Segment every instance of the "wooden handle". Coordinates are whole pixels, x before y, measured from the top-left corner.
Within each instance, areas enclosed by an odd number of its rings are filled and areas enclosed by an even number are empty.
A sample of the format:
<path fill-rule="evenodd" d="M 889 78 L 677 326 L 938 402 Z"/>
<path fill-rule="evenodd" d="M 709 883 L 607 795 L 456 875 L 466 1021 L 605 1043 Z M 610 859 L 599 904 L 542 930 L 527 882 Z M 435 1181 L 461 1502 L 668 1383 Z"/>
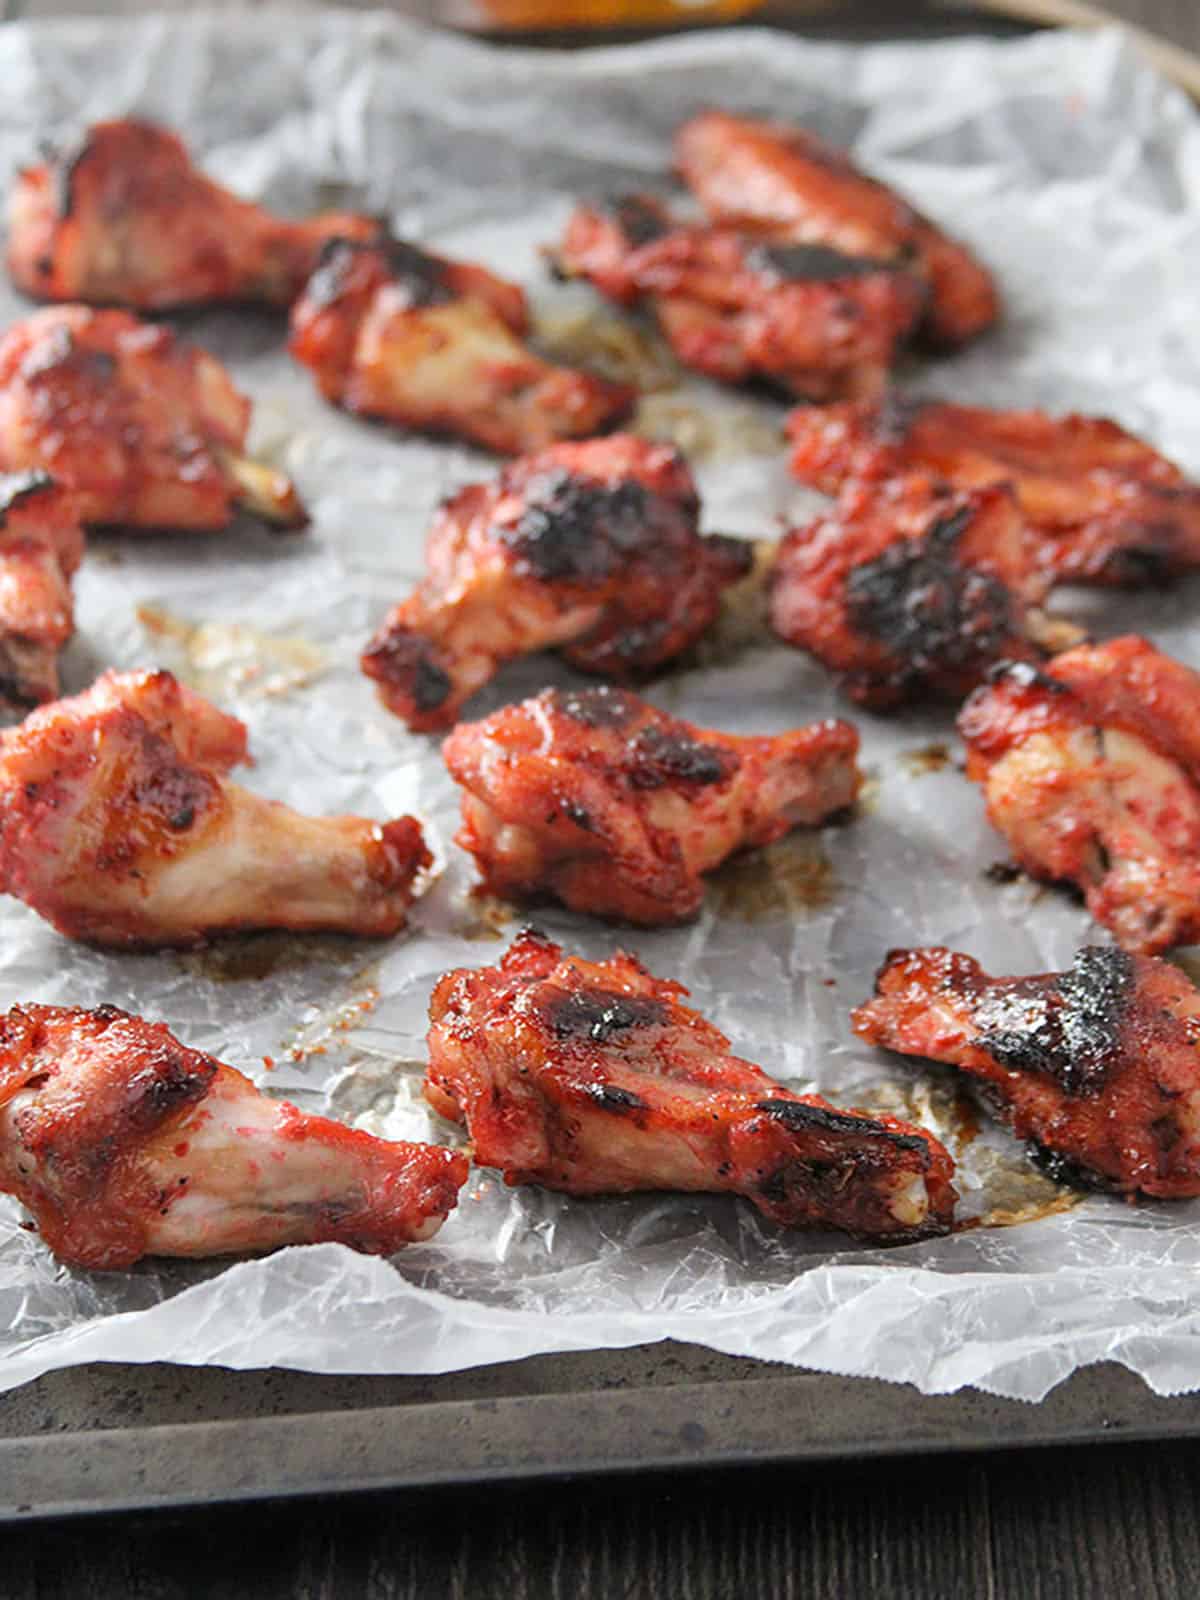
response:
<path fill-rule="evenodd" d="M 1200 57 L 1108 12 L 1086 0 L 972 0 L 976 9 L 1027 21 L 1051 25 L 1081 27 L 1122 26 L 1139 47 L 1144 56 L 1164 75 L 1200 102 Z"/>

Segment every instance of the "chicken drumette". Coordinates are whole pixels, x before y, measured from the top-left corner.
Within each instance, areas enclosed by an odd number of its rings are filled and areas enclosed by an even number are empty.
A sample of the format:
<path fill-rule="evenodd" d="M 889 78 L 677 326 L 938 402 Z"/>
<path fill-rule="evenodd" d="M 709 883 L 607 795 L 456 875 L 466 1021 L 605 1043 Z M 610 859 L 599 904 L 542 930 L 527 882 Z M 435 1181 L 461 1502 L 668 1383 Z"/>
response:
<path fill-rule="evenodd" d="M 991 683 L 974 694 L 960 714 L 959 727 L 968 749 L 968 775 L 983 786 L 990 820 L 1006 838 L 1018 863 L 1037 878 L 1071 881 L 1084 892 L 1089 910 L 1128 950 L 1154 952 L 1200 939 L 1200 676 L 1134 636 L 1081 647 L 1054 658 L 1043 672 L 1023 663 L 998 668 Z"/>
<path fill-rule="evenodd" d="M 60 1261 L 72 1266 L 109 1270 L 128 1267 L 145 1255 L 201 1257 L 316 1242 L 340 1242 L 367 1253 L 386 1254 L 434 1234 L 452 1209 L 469 1172 L 466 1156 L 441 1147 L 389 1142 L 268 1098 L 238 1071 L 181 1044 L 165 1027 L 107 1006 L 92 1010 L 19 1004 L 0 1017 L 0 1189 L 17 1197 L 34 1216 L 41 1236 Z"/>
<path fill-rule="evenodd" d="M 1038 610 L 1051 581 L 1040 565 L 1040 539 L 1029 529 L 1006 485 L 957 492 L 924 477 L 913 475 L 882 484 L 849 484 L 832 512 L 784 536 L 771 576 L 770 617 L 776 634 L 807 650 L 840 676 L 847 693 L 858 702 L 881 709 L 928 694 L 958 700 L 981 682 L 989 667 L 1001 659 L 1041 659 L 1040 642 L 1074 643 L 1080 635 L 1069 624 L 1051 621 Z"/>
<path fill-rule="evenodd" d="M 746 541 L 699 534 L 699 503 L 691 473 L 676 450 L 623 434 L 611 438 L 556 445 L 509 465 L 493 483 L 468 485 L 442 505 L 427 541 L 428 575 L 410 597 L 391 612 L 362 656 L 363 670 L 377 682 L 384 703 L 416 730 L 451 727 L 463 703 L 509 659 L 554 647 L 579 669 L 618 678 L 649 672 L 685 650 L 710 626 L 718 612 L 722 589 L 749 573 L 753 551 Z"/>
<path fill-rule="evenodd" d="M 925 332 L 942 344 L 960 344 L 991 326 L 999 312 L 998 296 L 990 274 L 967 249 L 880 182 L 862 173 L 845 154 L 799 128 L 712 111 L 692 118 L 676 133 L 675 162 L 713 221 L 776 241 L 827 246 L 847 254 L 896 263 L 920 273 L 928 288 L 928 307 L 924 322 Z"/>
<path fill-rule="evenodd" d="M 750 238 L 731 228 L 679 225 L 655 199 L 634 195 L 605 206 L 581 206 L 572 218 L 554 264 L 565 275 L 586 277 L 604 294 L 624 307 L 646 301 L 680 361 L 710 377 L 735 384 L 761 377 L 813 400 L 871 396 L 883 389 L 899 341 L 914 327 L 924 307 L 921 281 L 896 263 L 844 255 L 823 245 L 772 243 Z"/>
<path fill-rule="evenodd" d="M 210 301 L 256 301 L 288 306 L 313 270 L 324 243 L 334 237 L 373 237 L 380 224 L 362 216 L 329 213 L 298 222 L 282 220 L 230 193 L 195 168 L 180 138 L 165 129 L 138 120 L 114 120 L 93 125 L 77 142 L 18 174 L 9 202 L 8 268 L 16 285 L 34 297 L 155 310 Z"/>
<path fill-rule="evenodd" d="M 58 655 L 75 631 L 71 580 L 83 556 L 84 540 L 75 496 L 41 471 L 0 475 L 0 709 L 25 708 L 54 698 L 58 693 Z"/>
<path fill-rule="evenodd" d="M 502 455 L 534 450 L 561 439 L 582 438 L 605 431 L 631 411 L 636 391 L 583 372 L 547 364 L 523 343 L 529 322 L 522 290 L 476 266 L 448 260 L 399 241 L 332 242 L 292 312 L 290 351 L 312 371 L 325 398 L 349 411 L 421 431 L 454 435 Z"/>
<path fill-rule="evenodd" d="M 1039 412 L 1006 412 L 890 397 L 879 402 L 796 410 L 789 419 L 793 470 L 801 480 L 830 494 L 854 479 L 884 480 L 918 470 L 962 488 L 1010 482 L 1026 518 L 1042 538 L 1042 565 L 1060 581 L 1130 586 L 1159 582 L 1200 565 L 1200 487 L 1188 482 L 1178 468 L 1146 444 L 1107 419 L 1072 416 L 1056 419 Z"/>
<path fill-rule="evenodd" d="M 202 350 L 184 344 L 166 327 L 144 323 L 127 313 L 67 306 L 46 308 L 10 328 L 0 340 L 0 467 L 9 471 L 44 469 L 76 492 L 80 518 L 89 525 L 213 532 L 226 527 L 240 506 L 283 530 L 302 527 L 308 518 L 288 478 L 242 455 L 252 409 L 220 363 Z"/>
<path fill-rule="evenodd" d="M 779 1225 L 836 1227 L 855 1235 L 897 1242 L 949 1231 L 956 1197 L 950 1154 L 929 1133 L 894 1119 L 843 1111 L 816 1096 L 796 1094 L 730 1052 L 727 1036 L 682 1002 L 689 992 L 680 984 L 656 978 L 626 953 L 595 963 L 570 957 L 533 930 L 526 930 L 496 967 L 449 972 L 432 995 L 426 1095 L 439 1112 L 466 1123 L 479 1164 L 502 1169 L 507 1184 L 535 1184 L 581 1196 L 663 1190 L 739 1194 Z"/>
<path fill-rule="evenodd" d="M 0 735 L 0 885 L 69 936 L 111 946 L 188 946 L 225 931 L 266 927 L 386 935 L 402 927 L 418 876 L 431 863 L 418 823 L 408 816 L 381 825 L 358 817 L 308 818 L 225 780 L 228 770 L 247 759 L 245 726 L 161 672 L 106 673 L 87 693 L 35 711 L 19 726 Z"/>
<path fill-rule="evenodd" d="M 551 691 L 456 729 L 443 746 L 448 769 L 464 791 L 463 824 L 456 841 L 476 857 L 486 889 L 508 899 L 554 898 L 575 910 L 649 926 L 686 920 L 697 913 L 704 897 L 703 875 L 739 849 L 771 843 L 799 825 L 815 825 L 852 804 L 860 786 L 857 731 L 845 722 L 826 721 L 773 737 L 738 737 L 695 727 L 659 712 L 627 692 L 605 687 L 576 692 Z"/>
<path fill-rule="evenodd" d="M 1081 949 L 1069 972 L 991 979 L 971 957 L 938 948 L 892 952 L 877 977 L 876 997 L 854 1012 L 854 1028 L 862 1038 L 905 1054 L 948 1063 L 968 1075 L 982 1097 L 1056 1180 L 1170 1199 L 1200 1196 L 1200 995 L 1182 972 L 1167 962 L 1106 947 Z"/>

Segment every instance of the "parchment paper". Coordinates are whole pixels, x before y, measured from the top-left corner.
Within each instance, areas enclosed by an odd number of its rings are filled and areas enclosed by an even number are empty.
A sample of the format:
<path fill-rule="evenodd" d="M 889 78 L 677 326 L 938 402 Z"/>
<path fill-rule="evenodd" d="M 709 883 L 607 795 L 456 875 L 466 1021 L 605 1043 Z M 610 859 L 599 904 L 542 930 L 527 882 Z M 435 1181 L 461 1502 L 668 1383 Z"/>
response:
<path fill-rule="evenodd" d="M 555 1350 L 677 1339 L 837 1372 L 1036 1399 L 1085 1362 L 1122 1360 L 1162 1393 L 1200 1386 L 1200 1207 L 1073 1200 L 1031 1175 L 1012 1140 L 974 1123 L 945 1077 L 903 1068 L 853 1042 L 846 1019 L 890 945 L 946 941 L 1006 974 L 1063 965 L 1090 931 L 1085 914 L 1057 894 L 984 878 L 1004 850 L 956 765 L 949 716 L 857 717 L 873 782 L 859 819 L 737 864 L 717 881 L 702 920 L 685 930 L 624 935 L 561 912 L 539 919 L 571 948 L 595 955 L 629 943 L 657 973 L 681 977 L 742 1053 L 796 1086 L 925 1118 L 961 1155 L 966 1214 L 1038 1213 L 1041 1219 L 884 1252 L 850 1248 L 836 1236 L 776 1232 L 734 1200 L 658 1197 L 586 1202 L 504 1186 L 479 1170 L 438 1240 L 385 1262 L 326 1245 L 233 1264 L 145 1264 L 129 1274 L 88 1274 L 59 1268 L 8 1200 L 0 1208 L 0 1387 L 85 1359 L 293 1366 L 332 1372 L 431 1372 Z M 905 380 L 931 393 L 1114 414 L 1200 472 L 1200 127 L 1181 97 L 1158 82 L 1114 34 L 849 50 L 747 31 L 568 56 L 488 49 L 376 15 L 264 13 L 0 29 L 0 181 L 48 134 L 135 109 L 179 126 L 214 172 L 248 194 L 297 211 L 334 200 L 384 211 L 400 230 L 524 280 L 555 340 L 596 305 L 586 290 L 549 285 L 537 259 L 579 193 L 665 183 L 669 134 L 681 117 L 709 103 L 797 118 L 845 144 L 964 235 L 999 272 L 1009 311 L 995 338 Z M 233 312 L 190 317 L 187 332 L 227 360 L 257 404 L 256 446 L 296 475 L 315 515 L 311 534 L 286 542 L 241 525 L 224 538 L 96 539 L 78 582 L 80 633 L 66 660 L 70 691 L 109 665 L 170 665 L 249 722 L 257 764 L 245 781 L 307 810 L 422 815 L 446 868 L 406 935 L 384 944 L 264 937 L 198 955 L 112 956 L 72 946 L 14 901 L 0 906 L 0 1001 L 111 1002 L 167 1021 L 183 1039 L 253 1073 L 266 1087 L 389 1136 L 454 1138 L 419 1101 L 428 990 L 445 968 L 494 960 L 519 923 L 469 901 L 470 862 L 450 846 L 458 805 L 433 741 L 410 735 L 380 708 L 354 663 L 371 626 L 419 574 L 424 528 L 440 494 L 495 467 L 464 449 L 399 437 L 329 411 L 284 353 L 279 320 Z M 709 527 L 760 538 L 802 503 L 772 437 L 783 409 L 692 383 L 652 400 L 646 425 L 681 427 L 706 450 L 698 465 Z M 676 713 L 731 731 L 775 731 L 845 707 L 808 658 L 726 628 L 699 661 L 658 681 L 649 696 Z M 1076 598 L 1075 610 L 1103 634 L 1137 627 L 1196 664 L 1200 585 L 1150 597 Z M 543 657 L 505 673 L 473 714 L 570 676 Z M 26 308 L 0 287 L 5 321 Z"/>

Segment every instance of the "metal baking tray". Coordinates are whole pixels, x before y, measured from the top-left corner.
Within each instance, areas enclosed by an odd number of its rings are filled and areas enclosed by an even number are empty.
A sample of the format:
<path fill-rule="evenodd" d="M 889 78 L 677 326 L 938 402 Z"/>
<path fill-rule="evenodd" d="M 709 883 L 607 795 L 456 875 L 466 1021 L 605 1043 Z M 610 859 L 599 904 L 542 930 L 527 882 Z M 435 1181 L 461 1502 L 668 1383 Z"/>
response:
<path fill-rule="evenodd" d="M 559 1354 L 432 1377 L 329 1376 L 292 1371 L 99 1364 L 57 1371 L 0 1398 L 0 1522 L 161 1507 L 181 1507 L 372 1490 L 775 1463 L 805 1464 L 923 1454 L 1200 1436 L 1200 1394 L 1160 1398 L 1127 1369 L 1106 1363 L 1080 1371 L 1037 1406 L 973 1392 L 926 1398 L 906 1386 L 804 1371 L 666 1342 L 621 1350 Z M 803 30 L 825 38 L 923 37 L 964 31 L 964 19 L 913 8 L 906 27 L 893 0 L 865 0 Z M 1020 28 L 975 16 L 967 25 L 977 32 L 1012 33 Z M 773 4 L 755 20 L 786 21 L 786 8 Z M 578 43 L 558 35 L 523 42 Z"/>

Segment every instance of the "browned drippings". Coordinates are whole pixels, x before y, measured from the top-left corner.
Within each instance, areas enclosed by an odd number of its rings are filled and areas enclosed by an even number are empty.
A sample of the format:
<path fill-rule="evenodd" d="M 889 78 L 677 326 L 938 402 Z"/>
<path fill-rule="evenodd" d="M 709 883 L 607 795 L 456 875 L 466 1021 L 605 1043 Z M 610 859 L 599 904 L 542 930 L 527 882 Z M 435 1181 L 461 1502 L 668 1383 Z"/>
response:
<path fill-rule="evenodd" d="M 540 351 L 548 357 L 571 366 L 579 366 L 611 381 L 631 384 L 644 393 L 659 392 L 678 388 L 683 374 L 669 347 L 650 326 L 632 320 L 613 317 L 596 308 L 547 314 L 538 317 L 533 340 Z"/>
<path fill-rule="evenodd" d="M 316 1056 L 323 1056 L 341 1043 L 341 1036 L 353 1030 L 378 1004 L 380 997 L 378 985 L 378 963 L 372 963 L 354 974 L 349 981 L 345 997 L 339 1002 L 318 1012 L 299 1027 L 280 1053 L 296 1064 Z"/>
<path fill-rule="evenodd" d="M 144 604 L 137 608 L 136 617 L 148 634 L 176 645 L 180 658 L 176 673 L 182 681 L 200 692 L 218 699 L 237 691 L 263 696 L 281 695 L 314 682 L 327 670 L 328 660 L 324 650 L 301 637 L 263 633 L 243 623 L 207 622 L 179 618 L 160 605 Z"/>
<path fill-rule="evenodd" d="M 471 894 L 468 904 L 469 916 L 452 930 L 456 936 L 471 941 L 503 939 L 521 910 L 511 903 L 482 891 Z"/>
<path fill-rule="evenodd" d="M 826 907 L 835 897 L 839 886 L 834 869 L 817 835 L 797 832 L 770 846 L 734 856 L 709 876 L 711 908 L 717 917 L 728 916 L 743 922 L 755 922 L 772 918 L 794 916 Z"/>
<path fill-rule="evenodd" d="M 750 456 L 774 456 L 780 451 L 781 438 L 778 423 L 767 419 L 752 407 L 723 405 L 718 409 L 700 408 L 675 395 L 643 394 L 630 425 L 630 431 L 653 441 L 673 444 L 693 462 L 730 460 Z"/>
<path fill-rule="evenodd" d="M 199 950 L 181 953 L 179 959 L 188 970 L 211 981 L 221 983 L 259 981 L 285 971 L 329 963 L 345 965 L 361 959 L 362 942 L 352 936 L 295 933 L 284 931 L 265 931 L 260 933 L 233 934 Z"/>
<path fill-rule="evenodd" d="M 921 747 L 901 753 L 900 760 L 909 774 L 915 777 L 940 772 L 950 765 L 952 758 L 951 751 L 944 742 L 932 742 Z"/>

